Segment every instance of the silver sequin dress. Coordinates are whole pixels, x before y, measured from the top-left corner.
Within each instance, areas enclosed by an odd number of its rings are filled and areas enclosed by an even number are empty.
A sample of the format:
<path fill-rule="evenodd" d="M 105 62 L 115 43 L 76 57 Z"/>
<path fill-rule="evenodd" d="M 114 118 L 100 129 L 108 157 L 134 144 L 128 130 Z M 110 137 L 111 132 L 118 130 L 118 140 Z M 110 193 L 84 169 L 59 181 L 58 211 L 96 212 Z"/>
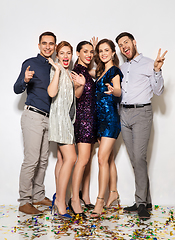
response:
<path fill-rule="evenodd" d="M 76 103 L 74 91 L 74 87 L 73 82 L 72 82 L 68 71 L 66 71 L 60 64 L 61 68 L 61 71 L 59 81 L 59 86 L 57 95 L 53 98 L 52 97 L 51 109 L 50 107 L 49 126 L 49 141 L 53 141 L 58 143 L 61 144 L 73 144 L 74 142 L 74 127 L 73 125 L 75 121 L 76 113 Z M 51 68 L 50 77 L 50 81 L 52 81 L 55 71 L 53 67 Z"/>

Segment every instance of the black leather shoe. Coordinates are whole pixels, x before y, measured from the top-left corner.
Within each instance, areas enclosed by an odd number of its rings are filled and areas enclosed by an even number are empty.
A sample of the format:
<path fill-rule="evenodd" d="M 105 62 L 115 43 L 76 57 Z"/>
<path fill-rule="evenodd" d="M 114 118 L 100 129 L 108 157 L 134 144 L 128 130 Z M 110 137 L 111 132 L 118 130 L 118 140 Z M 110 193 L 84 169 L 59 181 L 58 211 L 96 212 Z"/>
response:
<path fill-rule="evenodd" d="M 146 208 L 149 212 L 150 211 L 152 210 L 152 203 L 147 203 Z"/>
<path fill-rule="evenodd" d="M 140 219 L 144 220 L 145 219 L 149 219 L 150 218 L 150 214 L 146 208 L 147 207 L 143 204 L 140 204 L 138 208 L 138 214 Z"/>
<path fill-rule="evenodd" d="M 123 208 L 123 211 L 126 212 L 136 212 L 138 209 L 136 203 L 132 206 Z"/>
<path fill-rule="evenodd" d="M 82 191 L 79 191 L 79 196 L 80 200 L 82 200 L 84 204 L 85 207 L 89 209 L 87 210 L 91 210 L 94 209 L 95 205 L 94 205 L 90 203 L 91 204 L 86 204 L 83 198 L 82 197 Z"/>
<path fill-rule="evenodd" d="M 74 215 L 78 215 L 84 219 L 88 218 L 87 217 L 85 213 L 83 212 L 79 213 L 75 213 L 75 212 L 72 206 L 71 201 L 71 197 L 68 202 L 68 205 L 70 209 L 73 213 Z"/>
<path fill-rule="evenodd" d="M 123 211 L 126 212 L 134 212 L 138 211 L 138 209 L 136 203 L 132 206 L 123 208 Z M 153 204 L 149 203 L 146 205 L 146 209 L 149 211 L 153 210 L 152 209 L 152 205 Z"/>

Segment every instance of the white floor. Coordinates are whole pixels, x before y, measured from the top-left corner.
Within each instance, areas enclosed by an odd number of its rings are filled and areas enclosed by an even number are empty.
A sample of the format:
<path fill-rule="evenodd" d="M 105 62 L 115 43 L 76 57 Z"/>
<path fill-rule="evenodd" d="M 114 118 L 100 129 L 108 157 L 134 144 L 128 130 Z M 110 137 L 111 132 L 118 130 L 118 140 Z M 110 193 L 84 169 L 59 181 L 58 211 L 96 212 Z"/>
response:
<path fill-rule="evenodd" d="M 139 221 L 137 214 L 124 214 L 122 209 L 119 210 L 115 208 L 104 212 L 100 220 L 94 220 L 89 218 L 85 223 L 80 219 L 75 219 L 71 222 L 60 219 L 51 215 L 49 208 L 45 209 L 45 213 L 41 216 L 36 216 L 34 217 L 20 213 L 17 206 L 8 206 L 0 205 L 0 239 L 9 240 L 20 240 L 24 239 L 29 240 L 38 239 L 42 240 L 57 239 L 83 239 L 120 239 L 147 239 L 151 240 L 164 239 L 175 239 L 175 207 L 169 207 L 157 206 L 155 205 L 150 219 L 146 221 Z M 43 209 L 40 205 L 38 209 Z M 91 213 L 87 213 L 88 216 Z"/>

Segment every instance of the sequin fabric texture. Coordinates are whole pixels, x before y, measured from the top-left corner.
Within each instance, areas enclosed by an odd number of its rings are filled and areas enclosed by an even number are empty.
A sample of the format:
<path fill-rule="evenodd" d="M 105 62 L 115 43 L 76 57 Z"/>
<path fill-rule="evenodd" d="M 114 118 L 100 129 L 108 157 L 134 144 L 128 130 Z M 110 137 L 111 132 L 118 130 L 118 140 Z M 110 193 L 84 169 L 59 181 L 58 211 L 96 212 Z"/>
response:
<path fill-rule="evenodd" d="M 76 113 L 75 101 L 74 88 L 68 72 L 59 64 L 61 71 L 59 79 L 59 87 L 58 92 L 54 98 L 52 98 L 51 109 L 50 107 L 49 126 L 49 141 L 53 141 L 58 143 L 61 144 L 72 144 L 75 142 L 74 139 L 74 127 L 73 125 L 75 121 L 75 111 Z M 55 71 L 53 67 L 51 69 L 50 76 L 51 82 L 53 78 L 55 73 Z M 70 110 L 71 111 L 71 115 L 73 116 L 70 116 Z"/>
<path fill-rule="evenodd" d="M 82 142 L 85 143 L 94 143 L 97 141 L 96 132 L 97 134 L 96 123 L 96 112 L 95 105 L 96 107 L 95 100 L 95 93 L 96 85 L 89 73 L 87 68 L 79 64 L 78 64 L 74 67 L 73 71 L 79 74 L 83 74 L 86 80 L 86 82 L 83 93 L 82 93 L 81 97 L 76 99 L 76 119 L 74 124 L 75 138 L 76 143 Z"/>
<path fill-rule="evenodd" d="M 120 101 L 120 98 L 113 95 L 109 95 L 105 93 L 104 92 L 109 90 L 105 84 L 108 83 L 112 85 L 113 86 L 112 82 L 110 81 L 117 75 L 121 76 L 120 77 L 120 84 L 122 79 L 123 75 L 119 68 L 115 67 L 117 66 L 112 66 L 102 77 L 96 80 L 96 98 L 97 118 L 97 137 L 104 137 L 117 138 L 121 130 L 120 119 L 118 112 L 118 108 L 117 105 Z"/>

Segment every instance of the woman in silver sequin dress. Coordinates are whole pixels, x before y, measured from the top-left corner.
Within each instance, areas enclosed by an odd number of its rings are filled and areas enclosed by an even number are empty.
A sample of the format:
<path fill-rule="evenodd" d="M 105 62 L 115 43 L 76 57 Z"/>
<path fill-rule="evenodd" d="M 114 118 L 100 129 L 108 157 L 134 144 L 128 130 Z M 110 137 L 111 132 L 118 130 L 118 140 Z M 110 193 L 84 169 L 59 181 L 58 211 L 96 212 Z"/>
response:
<path fill-rule="evenodd" d="M 57 55 L 55 63 L 52 59 L 49 59 L 49 62 L 52 66 L 50 75 L 51 81 L 50 85 L 48 87 L 48 93 L 51 98 L 52 96 L 52 102 L 50 111 L 49 124 L 49 141 L 57 142 L 58 146 L 58 159 L 55 170 L 56 188 L 56 200 L 54 197 L 53 202 L 54 208 L 58 214 L 62 216 L 68 218 L 72 217 L 66 213 L 66 205 L 65 203 L 66 191 L 72 169 L 76 161 L 77 157 L 75 149 L 74 132 L 74 125 L 76 113 L 75 99 L 75 95 L 78 96 L 82 93 L 83 89 L 84 89 L 85 79 L 82 75 L 77 75 L 75 80 L 76 82 L 76 90 L 74 94 L 74 82 L 73 82 L 68 68 L 72 58 L 73 48 L 68 42 L 63 41 L 58 44 L 56 49 Z"/>

